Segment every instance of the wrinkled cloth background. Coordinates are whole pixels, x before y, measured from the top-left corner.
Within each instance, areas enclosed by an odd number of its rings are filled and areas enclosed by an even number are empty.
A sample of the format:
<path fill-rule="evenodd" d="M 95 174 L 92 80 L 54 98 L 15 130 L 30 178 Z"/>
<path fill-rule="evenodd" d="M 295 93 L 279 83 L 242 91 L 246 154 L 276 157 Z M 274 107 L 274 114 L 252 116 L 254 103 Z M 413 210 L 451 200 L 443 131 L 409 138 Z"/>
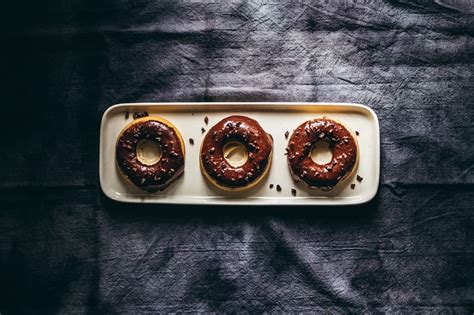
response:
<path fill-rule="evenodd" d="M 224 312 L 303 311 L 354 312 L 451 312 L 472 314 L 474 307 L 474 100 L 473 64 L 474 6 L 470 0 L 270 1 L 130 1 L 49 1 L 3 4 L 1 24 L 2 114 L 2 148 L 0 152 L 0 313 L 69 312 L 125 313 L 197 311 Z M 115 103 L 149 101 L 312 101 L 359 102 L 376 110 L 381 124 L 381 182 L 376 198 L 364 206 L 291 208 L 211 207 L 119 204 L 107 199 L 100 190 L 98 175 L 99 124 L 104 110 Z"/>

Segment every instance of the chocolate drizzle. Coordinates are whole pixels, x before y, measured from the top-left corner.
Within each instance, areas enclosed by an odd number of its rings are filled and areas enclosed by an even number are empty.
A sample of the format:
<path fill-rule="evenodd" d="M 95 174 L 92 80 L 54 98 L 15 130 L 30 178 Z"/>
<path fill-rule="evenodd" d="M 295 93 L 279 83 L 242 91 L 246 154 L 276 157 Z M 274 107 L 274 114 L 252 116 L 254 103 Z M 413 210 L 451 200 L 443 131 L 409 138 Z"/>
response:
<path fill-rule="evenodd" d="M 287 150 L 287 157 L 289 166 L 292 174 L 295 180 L 304 182 L 309 188 L 319 188 L 325 190 L 329 190 L 333 188 L 346 176 L 350 174 L 357 160 L 357 145 L 356 140 L 349 131 L 342 124 L 324 117 L 305 122 L 298 127 L 291 136 L 289 142 Z M 311 150 L 318 141 L 326 141 L 328 144 L 333 156 L 331 161 L 325 164 L 321 165 L 314 162 L 311 157 Z"/>
<path fill-rule="evenodd" d="M 258 179 L 264 173 L 269 161 L 272 151 L 273 141 L 271 136 L 264 131 L 257 121 L 245 116 L 230 116 L 220 121 L 209 130 L 204 139 L 202 144 L 200 157 L 204 171 L 215 181 L 220 185 L 231 188 L 241 188 L 246 186 Z M 236 141 L 242 143 L 248 151 L 248 160 L 242 165 L 237 167 L 231 166 L 224 157 L 223 149 L 225 144 L 232 141 Z"/>
<path fill-rule="evenodd" d="M 164 189 L 172 182 L 181 176 L 184 171 L 184 146 L 176 130 L 170 126 L 151 117 L 137 120 L 123 131 L 116 144 L 116 157 L 117 165 L 126 177 L 139 188 L 150 192 Z M 142 140 L 149 140 L 154 142 L 161 146 L 162 150 L 162 154 L 160 160 L 152 165 L 148 165 L 141 163 L 137 156 L 137 149 L 138 143 Z"/>

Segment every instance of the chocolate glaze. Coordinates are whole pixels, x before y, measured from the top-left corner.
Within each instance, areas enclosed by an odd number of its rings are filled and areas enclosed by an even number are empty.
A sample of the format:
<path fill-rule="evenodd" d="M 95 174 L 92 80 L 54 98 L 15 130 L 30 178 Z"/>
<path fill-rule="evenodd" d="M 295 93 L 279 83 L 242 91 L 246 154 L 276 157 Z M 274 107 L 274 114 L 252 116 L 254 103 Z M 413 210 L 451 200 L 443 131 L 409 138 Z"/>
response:
<path fill-rule="evenodd" d="M 348 130 L 341 124 L 333 120 L 323 117 L 305 122 L 296 128 L 289 140 L 287 150 L 287 157 L 289 166 L 292 174 L 295 180 L 304 182 L 309 188 L 319 188 L 325 190 L 329 190 L 333 188 L 351 172 L 357 161 L 357 144 L 356 140 Z M 316 163 L 312 160 L 311 155 L 312 147 L 319 141 L 327 141 L 333 156 L 329 163 L 322 165 Z"/>
<path fill-rule="evenodd" d="M 220 121 L 211 128 L 206 135 L 202 143 L 200 158 L 205 172 L 220 185 L 231 188 L 239 188 L 244 187 L 255 181 L 263 174 L 268 165 L 272 152 L 273 140 L 271 136 L 265 132 L 258 122 L 248 117 L 235 115 L 227 117 Z M 231 141 L 237 141 L 243 144 L 246 148 L 248 152 L 248 158 L 245 164 L 238 167 L 234 167 L 228 163 L 224 156 L 223 148 L 225 144 Z"/>
<path fill-rule="evenodd" d="M 183 174 L 184 170 L 184 154 L 183 149 L 184 145 L 174 128 L 160 121 L 156 120 L 150 119 L 138 120 L 124 130 L 118 139 L 116 145 L 116 160 L 118 166 L 125 176 L 139 188 L 144 190 L 151 191 L 162 190 Z M 137 149 L 138 143 L 142 140 L 150 140 L 160 145 L 162 150 L 161 159 L 156 163 L 152 165 L 147 165 L 140 162 L 137 157 Z"/>

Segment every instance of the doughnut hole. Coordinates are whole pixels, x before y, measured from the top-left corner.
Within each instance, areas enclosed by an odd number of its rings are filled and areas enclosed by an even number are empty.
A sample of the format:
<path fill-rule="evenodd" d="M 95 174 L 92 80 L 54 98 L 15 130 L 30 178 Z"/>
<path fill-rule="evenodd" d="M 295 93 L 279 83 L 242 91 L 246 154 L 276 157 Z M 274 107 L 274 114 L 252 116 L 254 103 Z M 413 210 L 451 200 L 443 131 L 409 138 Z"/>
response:
<path fill-rule="evenodd" d="M 329 143 L 323 140 L 320 140 L 313 145 L 310 155 L 312 160 L 317 164 L 322 165 L 324 165 L 328 163 L 332 160 L 333 156 Z"/>
<path fill-rule="evenodd" d="M 230 141 L 225 144 L 223 148 L 224 158 L 232 167 L 239 167 L 243 165 L 247 162 L 248 158 L 248 151 L 245 146 L 241 143 L 236 141 Z"/>
<path fill-rule="evenodd" d="M 159 144 L 155 142 L 150 140 L 144 139 L 139 142 L 137 146 L 137 159 L 142 163 L 146 165 L 153 165 L 159 162 L 161 158 L 162 154 L 162 149 Z"/>

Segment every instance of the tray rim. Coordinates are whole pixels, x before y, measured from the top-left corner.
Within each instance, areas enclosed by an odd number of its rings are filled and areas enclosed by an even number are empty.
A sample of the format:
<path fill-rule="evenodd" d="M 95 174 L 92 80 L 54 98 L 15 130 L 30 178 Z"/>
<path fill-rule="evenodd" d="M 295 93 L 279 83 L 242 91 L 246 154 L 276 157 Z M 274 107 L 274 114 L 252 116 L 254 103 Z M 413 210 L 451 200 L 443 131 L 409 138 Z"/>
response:
<path fill-rule="evenodd" d="M 334 102 L 139 102 L 137 103 L 117 103 L 107 108 L 102 114 L 100 127 L 99 140 L 99 180 L 101 189 L 104 195 L 110 199 L 117 202 L 135 204 L 187 205 L 220 206 L 274 206 L 283 207 L 287 206 L 308 207 L 312 206 L 321 207 L 334 207 L 353 206 L 367 203 L 376 197 L 379 189 L 381 165 L 380 156 L 380 126 L 378 117 L 374 110 L 366 105 L 358 103 Z M 104 186 L 104 172 L 102 164 L 104 154 L 102 149 L 104 140 L 103 133 L 105 123 L 108 115 L 117 108 L 124 107 L 159 106 L 215 106 L 217 105 L 242 105 L 246 106 L 257 105 L 272 106 L 270 105 L 289 106 L 321 106 L 336 107 L 343 106 L 352 107 L 367 111 L 373 119 L 377 131 L 374 135 L 375 141 L 375 157 L 377 165 L 375 173 L 376 179 L 375 184 L 375 188 L 370 195 L 365 198 L 353 201 L 349 201 L 344 203 L 331 203 L 323 201 L 318 203 L 301 203 L 297 202 L 287 203 L 266 203 L 236 202 L 232 200 L 220 201 L 222 200 L 207 200 L 207 202 L 185 202 L 175 201 L 171 202 L 167 201 L 145 202 L 140 198 L 129 200 L 121 199 L 109 194 Z"/>

